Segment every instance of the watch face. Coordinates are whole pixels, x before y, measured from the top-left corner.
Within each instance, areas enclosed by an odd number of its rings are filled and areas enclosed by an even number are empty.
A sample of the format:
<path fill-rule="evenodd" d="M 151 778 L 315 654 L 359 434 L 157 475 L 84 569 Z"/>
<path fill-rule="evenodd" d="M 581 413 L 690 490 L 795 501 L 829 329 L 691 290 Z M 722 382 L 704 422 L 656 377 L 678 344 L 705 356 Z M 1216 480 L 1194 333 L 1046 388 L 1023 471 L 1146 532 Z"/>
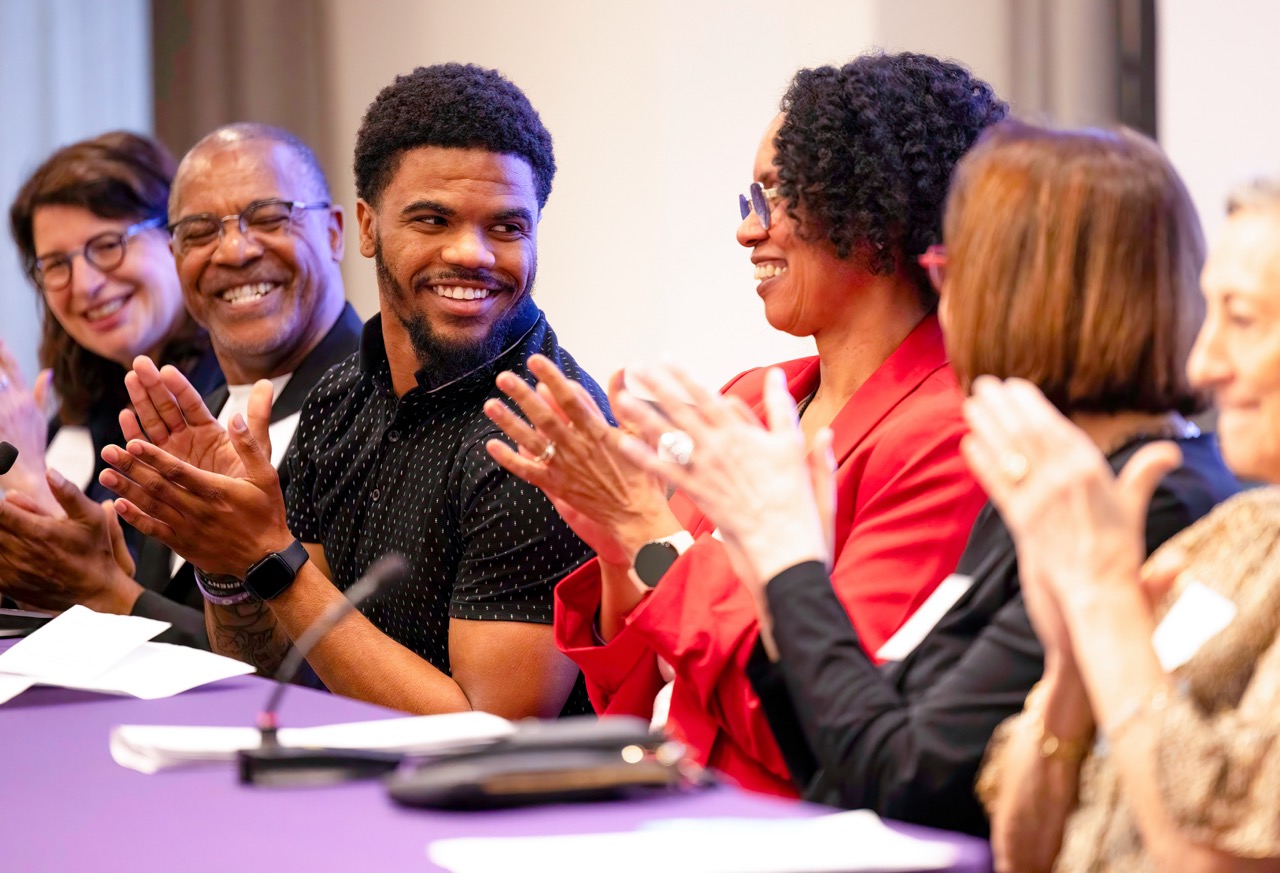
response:
<path fill-rule="evenodd" d="M 679 550 L 669 542 L 651 542 L 643 546 L 637 553 L 634 563 L 634 569 L 637 576 L 642 582 L 653 588 L 679 557 Z"/>
<path fill-rule="evenodd" d="M 269 554 L 251 568 L 246 575 L 245 585 L 254 595 L 263 600 L 269 600 L 284 592 L 293 583 L 300 568 L 307 560 L 308 556 L 305 547 L 296 539 L 289 547 L 280 552 Z"/>
<path fill-rule="evenodd" d="M 274 553 L 267 556 L 250 570 L 246 578 L 246 585 L 261 599 L 270 599 L 283 591 L 293 580 L 295 575 L 292 569 L 279 553 Z"/>

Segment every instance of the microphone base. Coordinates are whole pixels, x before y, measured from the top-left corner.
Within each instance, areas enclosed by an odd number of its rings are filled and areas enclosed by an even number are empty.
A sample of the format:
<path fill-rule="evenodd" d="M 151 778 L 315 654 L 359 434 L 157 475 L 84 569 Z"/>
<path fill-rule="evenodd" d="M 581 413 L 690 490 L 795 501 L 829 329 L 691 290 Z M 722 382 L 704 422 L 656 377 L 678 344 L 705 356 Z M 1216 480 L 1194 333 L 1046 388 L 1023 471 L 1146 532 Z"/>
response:
<path fill-rule="evenodd" d="M 378 778 L 396 769 L 403 757 L 403 753 L 352 749 L 307 749 L 268 745 L 259 748 L 239 751 L 237 758 L 240 784 L 275 787 L 301 787 L 331 785 L 349 781 Z"/>

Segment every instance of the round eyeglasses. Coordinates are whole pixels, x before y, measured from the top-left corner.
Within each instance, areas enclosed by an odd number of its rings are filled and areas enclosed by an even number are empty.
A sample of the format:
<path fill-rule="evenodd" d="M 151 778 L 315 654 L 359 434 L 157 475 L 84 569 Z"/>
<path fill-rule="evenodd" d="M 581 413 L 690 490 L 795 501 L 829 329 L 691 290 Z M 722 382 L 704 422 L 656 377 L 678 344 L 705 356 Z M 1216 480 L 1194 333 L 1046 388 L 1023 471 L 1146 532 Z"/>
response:
<path fill-rule="evenodd" d="M 947 256 L 947 250 L 945 245 L 935 244 L 929 246 L 924 253 L 917 257 L 917 261 L 920 266 L 925 269 L 935 290 L 941 292 L 946 278 Z"/>
<path fill-rule="evenodd" d="M 260 241 L 286 231 L 290 226 L 295 210 L 329 209 L 332 205 L 328 201 L 306 202 L 271 198 L 252 202 L 239 213 L 220 217 L 210 213 L 202 213 L 186 217 L 169 226 L 175 254 L 180 257 L 198 250 L 215 247 L 225 235 L 225 223 L 235 219 L 240 235 Z"/>
<path fill-rule="evenodd" d="M 66 290 L 71 285 L 74 258 L 81 255 L 90 266 L 104 274 L 112 272 L 122 264 L 126 255 L 126 243 L 128 239 L 144 231 L 163 227 L 164 217 L 154 217 L 134 224 L 120 232 L 108 231 L 91 237 L 80 251 L 50 253 L 35 260 L 30 269 L 31 280 L 45 293 L 57 293 Z"/>
<path fill-rule="evenodd" d="M 771 206 L 778 196 L 778 187 L 765 189 L 759 182 L 754 182 L 749 187 L 748 195 L 739 194 L 741 218 L 745 220 L 754 209 L 763 229 L 768 230 L 771 226 Z"/>

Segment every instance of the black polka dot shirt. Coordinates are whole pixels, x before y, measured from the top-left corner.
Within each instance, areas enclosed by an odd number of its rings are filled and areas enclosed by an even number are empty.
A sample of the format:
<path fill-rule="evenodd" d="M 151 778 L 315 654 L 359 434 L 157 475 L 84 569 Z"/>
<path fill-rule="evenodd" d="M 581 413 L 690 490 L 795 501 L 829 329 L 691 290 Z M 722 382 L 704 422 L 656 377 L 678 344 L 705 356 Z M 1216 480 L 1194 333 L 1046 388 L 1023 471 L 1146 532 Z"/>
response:
<path fill-rule="evenodd" d="M 590 549 L 575 536 L 540 491 L 497 466 L 483 447 L 489 438 L 507 439 L 482 413 L 485 399 L 502 396 L 493 382 L 499 371 L 510 370 L 534 384 L 526 362 L 534 352 L 548 356 L 571 378 L 585 385 L 604 409 L 607 402 L 600 388 L 560 346 L 543 313 L 530 301 L 515 334 L 522 337 L 488 364 L 444 385 L 429 389 L 428 373 L 418 373 L 418 385 L 398 399 L 394 394 L 379 315 L 365 324 L 358 353 L 331 369 L 307 398 L 287 463 L 290 476 L 286 496 L 290 529 L 302 541 L 322 544 L 336 586 L 345 591 L 381 556 L 393 550 L 407 557 L 412 572 L 408 581 L 364 610 L 377 627 L 445 673 L 449 673 L 448 626 L 451 619 L 552 623 L 554 583 L 591 556 Z M 581 676 L 563 712 L 590 712 Z"/>

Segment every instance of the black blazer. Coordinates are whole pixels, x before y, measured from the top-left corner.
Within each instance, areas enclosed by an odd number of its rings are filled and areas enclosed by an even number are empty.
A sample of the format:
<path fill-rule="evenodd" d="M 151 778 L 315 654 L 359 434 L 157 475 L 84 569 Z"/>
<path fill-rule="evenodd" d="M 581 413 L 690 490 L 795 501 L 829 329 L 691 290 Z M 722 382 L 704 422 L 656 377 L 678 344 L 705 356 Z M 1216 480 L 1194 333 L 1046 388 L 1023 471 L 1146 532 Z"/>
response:
<path fill-rule="evenodd" d="M 972 577 L 972 585 L 905 659 L 876 667 L 864 651 L 820 564 L 802 564 L 779 575 L 766 587 L 781 662 L 771 664 L 758 643 L 747 671 L 795 781 L 806 799 L 847 808 L 868 808 L 885 817 L 986 836 L 990 827 L 972 789 L 989 739 L 1001 721 L 1018 712 L 1043 668 L 1043 649 L 1032 628 L 1021 594 L 1013 541 L 1000 516 L 989 503 L 980 512 L 955 573 Z M 1148 553 L 1238 490 L 1240 486 L 1221 460 L 1212 434 L 1179 441 L 1185 461 L 1156 490 L 1147 519 L 1146 542 Z M 1144 441 L 1136 441 L 1110 456 L 1117 472 Z"/>
<path fill-rule="evenodd" d="M 161 642 L 175 643 L 208 649 L 209 643 L 204 618 L 204 600 L 195 583 L 194 571 L 190 564 L 184 563 L 171 575 L 172 551 L 157 540 L 145 537 L 138 555 L 135 577 L 145 589 L 135 604 L 132 614 L 170 622 L 172 626 L 155 639 Z M 298 367 L 280 395 L 273 404 L 270 421 L 274 423 L 300 411 L 309 392 L 329 369 L 357 351 L 362 323 L 350 304 L 346 304 L 338 320 L 321 341 Z M 205 396 L 206 405 L 215 416 L 220 412 L 230 393 L 224 383 Z M 280 465 L 281 488 L 287 486 L 285 465 Z"/>

